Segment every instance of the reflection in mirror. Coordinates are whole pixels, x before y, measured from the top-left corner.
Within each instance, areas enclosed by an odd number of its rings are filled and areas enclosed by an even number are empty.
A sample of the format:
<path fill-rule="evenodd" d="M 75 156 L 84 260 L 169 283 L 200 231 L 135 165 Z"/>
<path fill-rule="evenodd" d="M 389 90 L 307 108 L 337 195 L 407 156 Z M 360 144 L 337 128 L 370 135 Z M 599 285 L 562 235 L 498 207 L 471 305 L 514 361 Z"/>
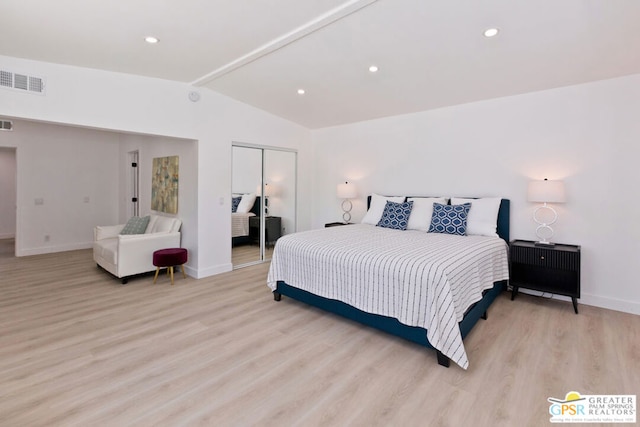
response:
<path fill-rule="evenodd" d="M 256 189 L 260 189 L 262 178 L 262 149 L 232 146 L 232 201 L 231 205 L 232 225 L 232 262 L 234 266 L 253 263 L 261 260 L 259 239 L 260 233 L 260 200 L 257 196 Z"/>
<path fill-rule="evenodd" d="M 265 259 L 271 259 L 271 254 L 269 250 L 282 235 L 295 232 L 296 228 L 296 152 L 265 150 L 264 155 L 265 200 L 266 206 L 265 229 Z"/>
<path fill-rule="evenodd" d="M 235 267 L 254 264 L 266 260 L 270 260 L 276 242 L 282 235 L 295 232 L 296 226 L 296 153 L 292 151 L 256 147 L 238 146 L 233 145 L 232 153 L 232 262 Z"/>

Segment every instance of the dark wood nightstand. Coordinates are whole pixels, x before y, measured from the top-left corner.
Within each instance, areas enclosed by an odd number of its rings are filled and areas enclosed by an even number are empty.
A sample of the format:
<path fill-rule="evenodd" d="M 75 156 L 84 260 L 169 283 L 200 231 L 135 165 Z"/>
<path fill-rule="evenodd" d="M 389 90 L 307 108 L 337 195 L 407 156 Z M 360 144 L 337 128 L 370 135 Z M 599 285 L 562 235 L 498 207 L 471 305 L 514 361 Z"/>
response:
<path fill-rule="evenodd" d="M 325 224 L 325 228 L 338 226 L 351 225 L 354 223 L 335 222 L 331 222 L 333 223 L 327 223 Z"/>
<path fill-rule="evenodd" d="M 282 236 L 281 217 L 275 216 L 267 216 L 265 219 L 265 243 L 267 246 L 272 245 Z M 253 242 L 260 242 L 260 216 L 249 217 L 249 236 Z"/>
<path fill-rule="evenodd" d="M 577 298 L 580 298 L 580 246 L 561 244 L 556 244 L 550 247 L 538 246 L 533 241 L 515 240 L 510 243 L 510 284 L 513 288 L 511 300 L 517 295 L 519 287 L 571 297 L 575 313 L 578 314 Z"/>

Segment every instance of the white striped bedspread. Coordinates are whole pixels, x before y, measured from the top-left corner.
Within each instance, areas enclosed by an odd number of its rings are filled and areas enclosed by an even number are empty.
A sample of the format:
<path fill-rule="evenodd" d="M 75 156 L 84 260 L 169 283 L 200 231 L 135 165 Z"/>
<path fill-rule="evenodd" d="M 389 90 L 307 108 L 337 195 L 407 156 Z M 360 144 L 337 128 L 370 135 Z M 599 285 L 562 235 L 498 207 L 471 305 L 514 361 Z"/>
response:
<path fill-rule="evenodd" d="M 248 213 L 243 213 L 234 212 L 232 215 L 232 237 L 249 236 L 249 217 L 255 216 L 255 214 L 250 212 Z"/>
<path fill-rule="evenodd" d="M 425 328 L 430 344 L 463 368 L 467 370 L 468 362 L 458 324 L 469 307 L 482 298 L 482 291 L 493 287 L 494 282 L 508 279 L 508 258 L 506 241 L 496 237 L 472 236 L 457 236 L 423 232 L 414 230 L 400 231 L 364 224 L 355 224 L 296 233 L 284 236 L 276 244 L 267 280 L 269 287 L 275 291 L 278 281 L 283 281 L 290 285 L 320 296 L 341 301 L 366 312 L 396 318 L 403 324 Z"/>

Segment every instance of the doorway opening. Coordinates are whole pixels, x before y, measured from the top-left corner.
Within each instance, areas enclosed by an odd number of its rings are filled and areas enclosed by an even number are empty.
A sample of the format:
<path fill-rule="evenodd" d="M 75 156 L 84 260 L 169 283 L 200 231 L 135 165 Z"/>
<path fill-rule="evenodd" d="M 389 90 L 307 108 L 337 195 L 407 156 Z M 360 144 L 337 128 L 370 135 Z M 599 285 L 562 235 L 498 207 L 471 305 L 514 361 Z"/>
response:
<path fill-rule="evenodd" d="M 0 257 L 6 258 L 15 256 L 16 250 L 17 209 L 17 163 L 16 148 L 12 147 L 0 147 Z"/>

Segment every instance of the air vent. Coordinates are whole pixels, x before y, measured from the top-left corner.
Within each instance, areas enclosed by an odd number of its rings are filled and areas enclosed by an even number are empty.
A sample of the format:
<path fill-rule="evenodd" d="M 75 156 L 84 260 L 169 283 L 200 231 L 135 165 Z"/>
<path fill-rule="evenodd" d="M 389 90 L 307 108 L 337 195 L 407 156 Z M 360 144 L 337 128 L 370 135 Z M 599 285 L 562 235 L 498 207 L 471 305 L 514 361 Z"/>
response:
<path fill-rule="evenodd" d="M 45 89 L 45 82 L 42 77 L 32 76 L 26 74 L 18 73 L 6 70 L 0 70 L 0 87 L 28 93 L 44 95 Z"/>
<path fill-rule="evenodd" d="M 12 131 L 13 129 L 13 125 L 12 121 L 4 120 L 0 120 L 0 130 L 5 131 Z"/>

